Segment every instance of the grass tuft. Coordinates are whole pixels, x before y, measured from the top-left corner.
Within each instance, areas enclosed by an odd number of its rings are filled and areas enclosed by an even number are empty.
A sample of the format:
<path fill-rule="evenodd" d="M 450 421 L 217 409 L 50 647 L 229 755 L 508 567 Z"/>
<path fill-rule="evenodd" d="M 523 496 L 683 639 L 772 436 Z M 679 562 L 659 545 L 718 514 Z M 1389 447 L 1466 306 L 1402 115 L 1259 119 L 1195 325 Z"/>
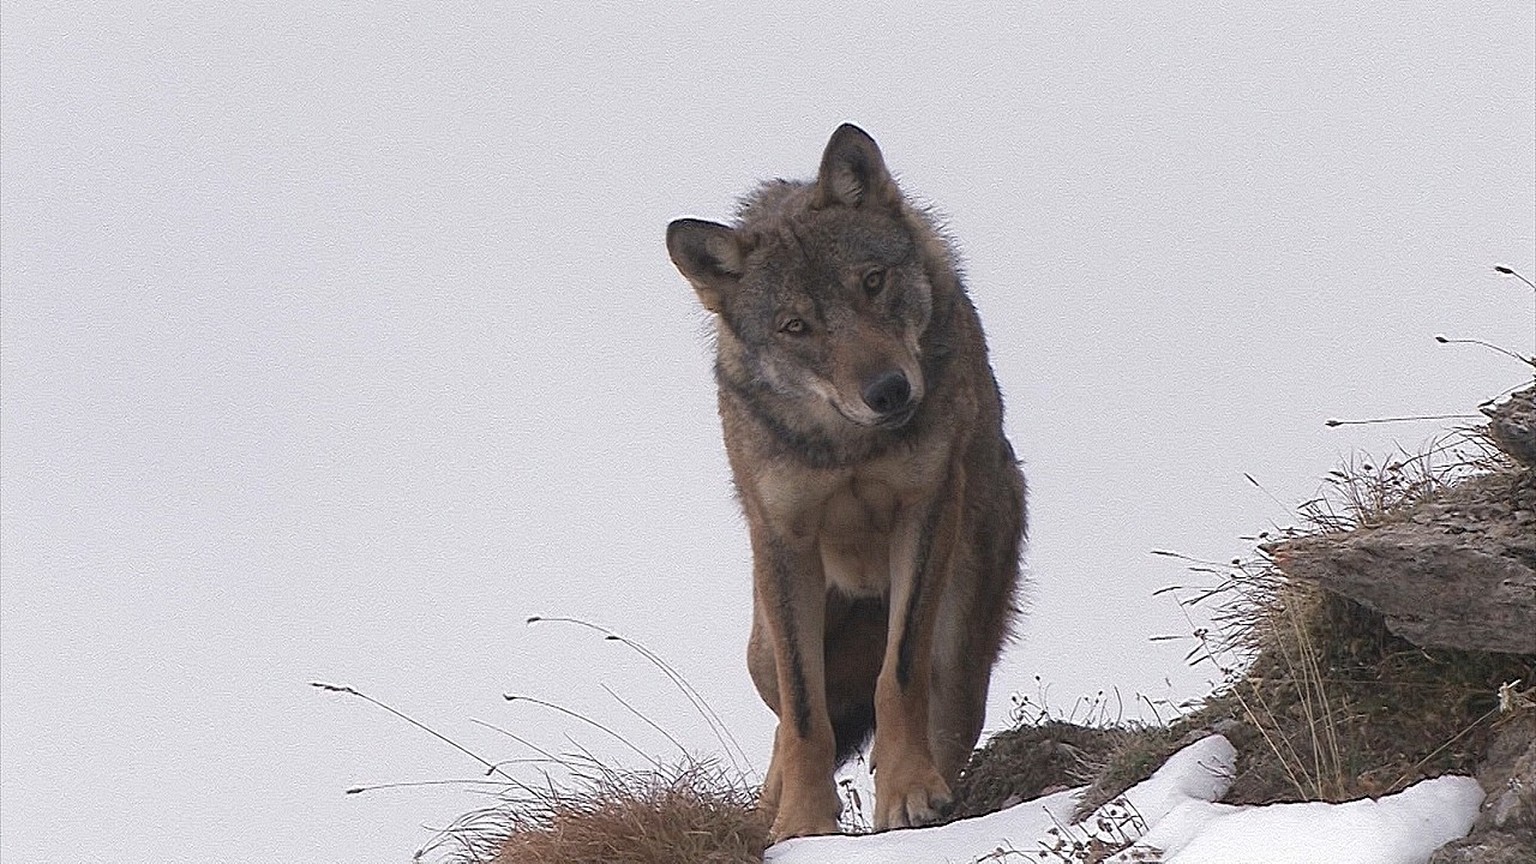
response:
<path fill-rule="evenodd" d="M 619 771 L 593 762 L 572 770 L 572 782 L 559 788 L 550 785 L 530 795 L 507 796 L 493 806 L 466 816 L 440 834 L 435 846 L 451 851 L 453 861 L 463 864 L 669 864 L 686 861 L 704 864 L 760 864 L 767 841 L 767 825 L 753 807 L 756 794 L 731 771 L 711 762 L 689 761 L 671 768 Z"/>

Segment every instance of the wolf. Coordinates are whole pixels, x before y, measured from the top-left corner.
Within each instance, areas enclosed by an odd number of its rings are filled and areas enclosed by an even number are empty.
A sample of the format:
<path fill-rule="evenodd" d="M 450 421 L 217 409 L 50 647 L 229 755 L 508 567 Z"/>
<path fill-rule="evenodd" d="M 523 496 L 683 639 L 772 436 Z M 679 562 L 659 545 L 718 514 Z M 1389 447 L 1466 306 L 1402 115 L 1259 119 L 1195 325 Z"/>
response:
<path fill-rule="evenodd" d="M 1003 408 L 978 316 L 966 292 L 952 245 L 928 211 L 904 198 L 872 137 L 847 123 L 832 134 L 813 182 L 768 181 L 743 198 L 731 226 L 687 217 L 669 223 L 666 240 L 669 256 L 715 321 L 718 404 L 724 443 L 751 542 L 754 613 L 746 660 L 755 688 L 779 720 L 759 808 L 771 819 L 771 839 L 836 832 L 840 808 L 833 771 L 870 739 L 876 795 L 873 825 L 878 830 L 927 824 L 941 816 L 982 728 L 992 669 L 1014 623 L 1025 520 L 1025 481 L 1003 429 Z"/>

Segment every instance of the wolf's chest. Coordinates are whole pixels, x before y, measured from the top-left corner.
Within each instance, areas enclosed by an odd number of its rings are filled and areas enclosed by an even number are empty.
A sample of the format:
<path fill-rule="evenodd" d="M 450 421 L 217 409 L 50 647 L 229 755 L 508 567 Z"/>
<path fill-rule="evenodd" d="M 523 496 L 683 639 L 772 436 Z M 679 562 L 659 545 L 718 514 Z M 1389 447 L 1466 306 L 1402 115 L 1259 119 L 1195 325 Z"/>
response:
<path fill-rule="evenodd" d="M 818 534 L 818 541 L 827 584 L 853 597 L 878 596 L 888 591 L 891 579 L 890 551 L 900 512 L 900 498 L 887 486 L 879 482 L 850 482 L 830 495 L 825 504 Z"/>

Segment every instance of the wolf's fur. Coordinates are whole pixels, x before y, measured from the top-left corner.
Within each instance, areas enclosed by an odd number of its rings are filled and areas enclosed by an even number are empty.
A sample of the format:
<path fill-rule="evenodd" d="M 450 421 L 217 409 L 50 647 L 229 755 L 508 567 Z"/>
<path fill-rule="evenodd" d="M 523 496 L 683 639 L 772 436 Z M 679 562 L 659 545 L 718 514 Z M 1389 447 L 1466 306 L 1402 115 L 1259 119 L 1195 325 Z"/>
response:
<path fill-rule="evenodd" d="M 682 218 L 668 226 L 668 253 L 717 320 L 717 378 L 725 444 L 754 549 L 754 616 L 747 666 L 761 696 L 780 718 L 761 806 L 774 814 L 774 838 L 835 832 L 840 805 L 832 777 L 837 763 L 860 747 L 873 727 L 877 829 L 923 824 L 939 815 L 982 727 L 991 671 L 1014 615 L 1024 517 L 1024 480 L 1002 429 L 1002 408 L 979 321 L 962 284 L 952 249 L 926 213 L 903 198 L 873 140 L 859 128 L 846 124 L 832 134 L 815 182 L 768 181 L 744 199 L 733 226 Z"/>

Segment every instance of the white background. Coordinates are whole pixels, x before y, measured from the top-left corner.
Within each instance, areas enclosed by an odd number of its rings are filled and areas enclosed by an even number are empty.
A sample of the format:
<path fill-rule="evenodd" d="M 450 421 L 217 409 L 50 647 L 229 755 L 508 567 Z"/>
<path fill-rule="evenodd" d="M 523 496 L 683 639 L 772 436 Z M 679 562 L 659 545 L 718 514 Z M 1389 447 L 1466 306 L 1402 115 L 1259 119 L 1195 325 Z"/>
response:
<path fill-rule="evenodd" d="M 1491 352 L 1432 342 L 1439 331 L 1531 352 L 1531 291 L 1491 267 L 1536 271 L 1536 10 L 1529 3 L 1263 4 L 970 5 L 914 14 L 870 4 L 777 4 L 772 11 L 693 5 L 83 3 L 4 3 L 0 18 L 0 397 L 0 856 L 7 862 L 399 861 L 482 798 L 457 787 L 342 794 L 352 784 L 475 776 L 475 762 L 363 701 L 310 689 L 311 679 L 357 686 L 494 759 L 530 755 L 477 718 L 556 749 L 623 753 L 588 726 L 501 694 L 547 698 L 613 726 L 659 757 L 676 751 L 601 689 L 606 684 L 699 752 L 721 748 L 662 675 L 621 646 L 569 625 L 524 626 L 529 614 L 577 615 L 647 643 L 699 688 L 762 768 L 772 728 L 741 663 L 749 616 L 748 551 L 719 444 L 705 315 L 664 254 L 665 223 L 682 214 L 722 220 L 757 179 L 810 176 L 833 127 L 854 120 L 876 136 L 907 191 L 939 206 L 962 245 L 1032 492 L 1031 613 L 995 684 L 991 726 L 1005 725 L 1010 692 L 1046 697 L 1061 710 L 1103 688 L 1155 700 L 1200 696 L 1213 672 L 1184 664 L 1194 621 L 1157 588 L 1194 578 L 1153 548 L 1224 560 L 1249 548 L 1238 538 L 1282 523 L 1344 453 L 1420 444 L 1436 424 L 1323 428 L 1325 418 L 1464 412 L 1530 373 Z"/>

